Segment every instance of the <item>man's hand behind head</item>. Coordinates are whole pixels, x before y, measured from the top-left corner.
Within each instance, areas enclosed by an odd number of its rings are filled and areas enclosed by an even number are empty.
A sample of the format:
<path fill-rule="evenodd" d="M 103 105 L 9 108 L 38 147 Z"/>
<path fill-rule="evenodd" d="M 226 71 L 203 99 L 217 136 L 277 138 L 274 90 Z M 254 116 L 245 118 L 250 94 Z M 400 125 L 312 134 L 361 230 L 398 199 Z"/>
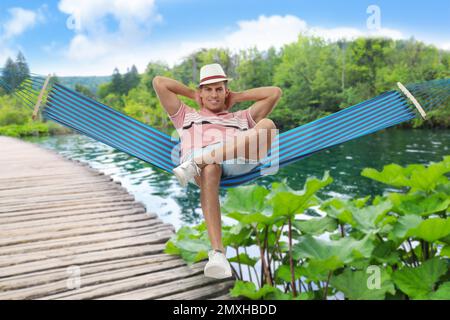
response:
<path fill-rule="evenodd" d="M 203 104 L 202 99 L 200 95 L 200 90 L 202 89 L 197 89 L 195 92 L 195 100 L 197 104 L 200 108 L 203 108 Z"/>
<path fill-rule="evenodd" d="M 226 99 L 225 101 L 226 109 L 229 110 L 238 102 L 237 99 L 237 97 L 238 93 L 230 90 L 228 90 L 228 94 Z"/>

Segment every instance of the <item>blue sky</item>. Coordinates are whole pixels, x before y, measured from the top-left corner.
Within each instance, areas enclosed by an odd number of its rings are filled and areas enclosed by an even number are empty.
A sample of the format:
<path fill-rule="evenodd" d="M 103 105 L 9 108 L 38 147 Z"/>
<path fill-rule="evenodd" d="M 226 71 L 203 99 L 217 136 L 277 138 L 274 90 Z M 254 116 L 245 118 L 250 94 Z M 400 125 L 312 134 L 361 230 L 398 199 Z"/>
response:
<path fill-rule="evenodd" d="M 31 0 L 1 0 L 0 5 L 0 66 L 10 56 L 14 57 L 19 49 L 24 53 L 33 72 L 44 74 L 54 72 L 59 75 L 109 75 L 116 66 L 122 73 L 134 63 L 142 73 L 148 61 L 162 61 L 172 65 L 195 50 L 204 47 L 225 47 L 235 51 L 255 46 L 262 50 L 271 46 L 280 47 L 295 40 L 299 32 L 320 36 L 331 40 L 378 35 L 399 39 L 414 38 L 450 51 L 450 0 L 411 1 L 401 0 L 347 0 L 343 1 L 321 0 L 310 1 L 296 0 L 244 0 L 215 1 L 193 0 Z M 370 5 L 375 5 L 378 11 L 368 10 Z"/>

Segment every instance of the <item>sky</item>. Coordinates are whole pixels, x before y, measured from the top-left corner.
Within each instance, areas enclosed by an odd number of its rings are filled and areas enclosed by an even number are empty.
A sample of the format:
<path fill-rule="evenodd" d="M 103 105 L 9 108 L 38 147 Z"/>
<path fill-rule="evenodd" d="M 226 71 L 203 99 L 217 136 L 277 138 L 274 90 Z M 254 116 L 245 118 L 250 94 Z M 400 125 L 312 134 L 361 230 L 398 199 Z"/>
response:
<path fill-rule="evenodd" d="M 234 52 L 252 47 L 264 50 L 272 46 L 279 48 L 295 41 L 300 33 L 322 37 L 329 40 L 350 39 L 361 36 L 381 36 L 397 39 L 413 38 L 446 50 L 450 50 L 450 0 L 409 1 L 403 0 L 347 0 L 343 1 L 329 0 L 231 0 L 225 1 L 187 0 L 0 0 L 0 68 L 8 57 L 15 58 L 19 50 L 23 52 L 33 73 L 44 74 L 55 73 L 60 76 L 93 76 L 110 75 L 116 67 L 123 73 L 134 64 L 142 73 L 149 62 L 165 62 L 171 67 L 193 52 L 202 48 L 227 48 Z"/>

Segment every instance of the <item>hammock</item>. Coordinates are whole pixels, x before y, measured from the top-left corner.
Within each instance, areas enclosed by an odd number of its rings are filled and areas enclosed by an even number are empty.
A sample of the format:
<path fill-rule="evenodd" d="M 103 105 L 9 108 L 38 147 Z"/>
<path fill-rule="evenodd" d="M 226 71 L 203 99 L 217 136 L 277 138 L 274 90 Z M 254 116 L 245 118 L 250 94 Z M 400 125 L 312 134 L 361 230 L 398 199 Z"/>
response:
<path fill-rule="evenodd" d="M 376 97 L 317 120 L 282 133 L 276 137 L 268 154 L 255 169 L 245 174 L 221 179 L 221 187 L 225 188 L 234 187 L 268 174 L 276 173 L 278 169 L 320 151 L 377 131 L 414 119 L 419 113 L 423 117 L 436 106 L 446 103 L 450 95 L 450 79 L 441 79 L 418 84 L 412 84 L 404 87 L 400 84 L 400 89 L 386 92 Z M 57 83 L 47 85 L 49 80 L 37 75 L 30 75 L 14 92 L 28 106 L 34 108 L 35 116 L 40 104 L 44 101 L 41 111 L 43 118 L 51 120 L 153 165 L 170 173 L 179 163 L 180 141 L 150 126 L 136 120 L 116 110 Z M 8 90 L 12 91 L 5 82 L 0 79 L 0 84 Z"/>

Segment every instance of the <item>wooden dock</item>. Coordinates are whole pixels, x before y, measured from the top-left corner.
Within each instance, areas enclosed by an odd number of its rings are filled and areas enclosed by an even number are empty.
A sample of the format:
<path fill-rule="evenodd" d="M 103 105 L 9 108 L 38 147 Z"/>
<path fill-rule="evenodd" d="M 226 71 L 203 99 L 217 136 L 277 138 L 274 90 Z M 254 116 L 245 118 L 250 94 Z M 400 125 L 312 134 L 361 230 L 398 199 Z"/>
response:
<path fill-rule="evenodd" d="M 167 241 L 174 233 L 174 226 L 164 223 L 153 213 L 147 213 L 143 204 L 137 202 L 119 183 L 81 163 L 66 159 L 56 153 L 17 139 L 0 136 L 0 300 L 11 299 L 214 299 L 230 299 L 228 292 L 233 285 L 234 279 L 219 280 L 203 277 L 204 261 L 189 267 L 181 258 L 163 253 Z"/>

